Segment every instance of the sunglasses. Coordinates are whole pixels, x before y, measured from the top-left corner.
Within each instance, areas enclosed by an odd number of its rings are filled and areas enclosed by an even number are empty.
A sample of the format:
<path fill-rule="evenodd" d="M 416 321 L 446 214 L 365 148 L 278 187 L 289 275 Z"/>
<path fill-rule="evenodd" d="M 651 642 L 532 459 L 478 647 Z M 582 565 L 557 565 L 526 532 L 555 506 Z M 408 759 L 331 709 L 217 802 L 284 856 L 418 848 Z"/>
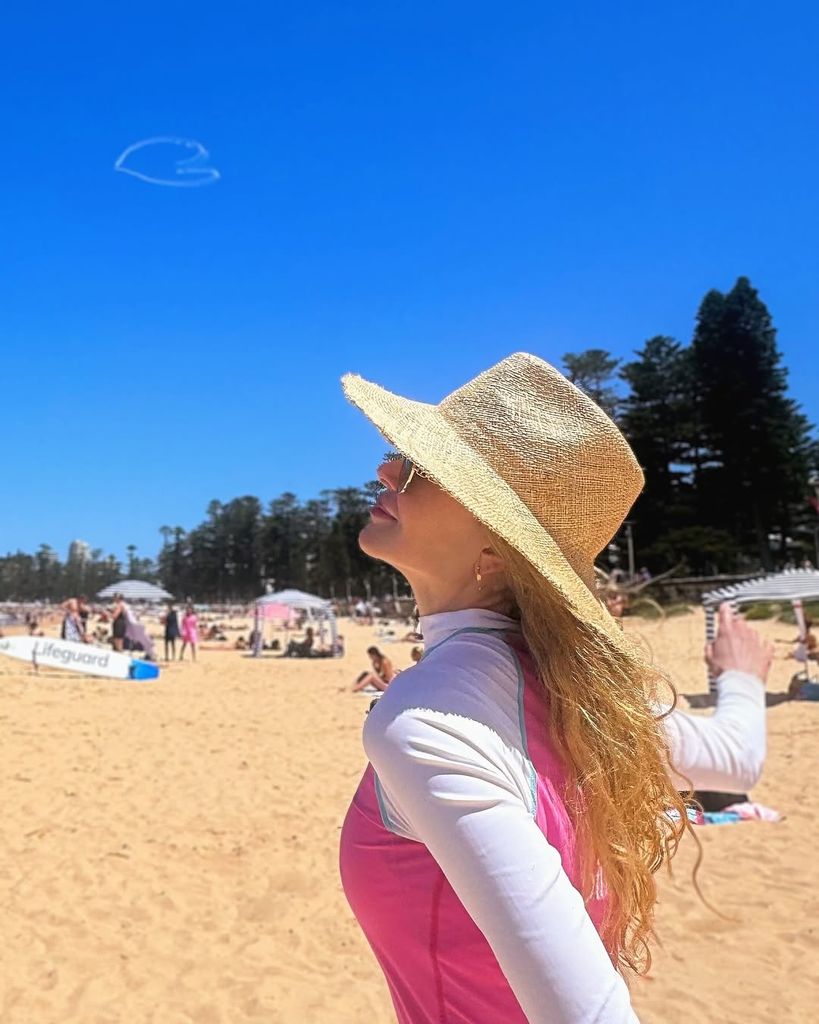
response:
<path fill-rule="evenodd" d="M 388 461 L 395 461 L 400 460 L 401 465 L 395 490 L 396 494 L 401 494 L 405 493 L 413 479 L 417 476 L 422 477 L 426 475 L 416 465 L 412 460 L 396 452 L 388 453 L 386 457 Z"/>

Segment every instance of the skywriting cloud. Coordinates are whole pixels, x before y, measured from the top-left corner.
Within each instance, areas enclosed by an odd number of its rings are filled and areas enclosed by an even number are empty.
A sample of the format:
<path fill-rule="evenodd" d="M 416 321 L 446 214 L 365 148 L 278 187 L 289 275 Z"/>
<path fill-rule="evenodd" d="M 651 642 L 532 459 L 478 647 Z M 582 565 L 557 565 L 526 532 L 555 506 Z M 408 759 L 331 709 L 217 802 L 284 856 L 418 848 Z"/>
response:
<path fill-rule="evenodd" d="M 216 168 L 208 165 L 210 155 L 207 149 L 196 140 L 178 137 L 160 136 L 139 141 L 127 147 L 117 159 L 114 166 L 114 170 L 131 175 L 149 184 L 174 187 L 196 187 L 213 184 L 220 180 L 220 173 Z"/>

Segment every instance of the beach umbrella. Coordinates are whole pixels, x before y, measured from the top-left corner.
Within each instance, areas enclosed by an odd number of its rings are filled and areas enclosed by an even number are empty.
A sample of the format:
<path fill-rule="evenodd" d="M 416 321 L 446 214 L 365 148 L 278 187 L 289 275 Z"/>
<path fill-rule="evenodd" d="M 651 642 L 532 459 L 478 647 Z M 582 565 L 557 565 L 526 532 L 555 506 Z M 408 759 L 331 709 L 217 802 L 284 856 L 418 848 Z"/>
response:
<path fill-rule="evenodd" d="M 146 581 L 136 580 L 121 580 L 102 589 L 97 595 L 97 599 L 110 599 L 120 593 L 126 601 L 137 601 L 156 602 L 171 599 L 172 595 L 161 587 Z"/>

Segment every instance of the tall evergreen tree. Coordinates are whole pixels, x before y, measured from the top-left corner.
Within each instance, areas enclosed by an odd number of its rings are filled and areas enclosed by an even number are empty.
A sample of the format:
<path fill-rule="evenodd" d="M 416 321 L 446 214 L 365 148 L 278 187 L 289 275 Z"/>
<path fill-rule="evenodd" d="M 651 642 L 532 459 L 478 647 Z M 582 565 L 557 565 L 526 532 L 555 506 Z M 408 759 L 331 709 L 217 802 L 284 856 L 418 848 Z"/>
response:
<path fill-rule="evenodd" d="M 692 378 L 689 351 L 673 338 L 661 335 L 650 338 L 636 354 L 638 358 L 620 368 L 620 377 L 629 384 L 630 391 L 621 404 L 620 424 L 645 474 L 645 487 L 630 516 L 635 524 L 635 534 L 639 540 L 642 560 L 650 559 L 651 546 L 664 534 L 691 522 L 693 498 L 690 474 L 692 423 Z M 668 568 L 663 563 L 656 568 Z"/>
<path fill-rule="evenodd" d="M 705 451 L 698 479 L 703 520 L 731 532 L 768 570 L 774 567 L 775 558 L 768 535 L 778 533 L 781 539 L 778 560 L 784 560 L 784 547 L 795 503 L 804 501 L 811 426 L 787 392 L 787 379 L 770 314 L 747 277 L 740 277 L 730 292 L 709 291 L 700 307 L 692 347 L 697 416 Z"/>

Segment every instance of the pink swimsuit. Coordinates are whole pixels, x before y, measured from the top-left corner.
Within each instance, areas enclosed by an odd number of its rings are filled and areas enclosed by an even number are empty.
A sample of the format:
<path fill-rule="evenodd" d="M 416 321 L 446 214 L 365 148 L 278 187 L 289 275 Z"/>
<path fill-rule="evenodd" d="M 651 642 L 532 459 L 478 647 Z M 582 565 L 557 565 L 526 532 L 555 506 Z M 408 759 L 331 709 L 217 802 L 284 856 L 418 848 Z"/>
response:
<path fill-rule="evenodd" d="M 187 615 L 183 617 L 181 635 L 183 642 L 194 645 L 198 644 L 198 619 L 196 615 Z"/>

